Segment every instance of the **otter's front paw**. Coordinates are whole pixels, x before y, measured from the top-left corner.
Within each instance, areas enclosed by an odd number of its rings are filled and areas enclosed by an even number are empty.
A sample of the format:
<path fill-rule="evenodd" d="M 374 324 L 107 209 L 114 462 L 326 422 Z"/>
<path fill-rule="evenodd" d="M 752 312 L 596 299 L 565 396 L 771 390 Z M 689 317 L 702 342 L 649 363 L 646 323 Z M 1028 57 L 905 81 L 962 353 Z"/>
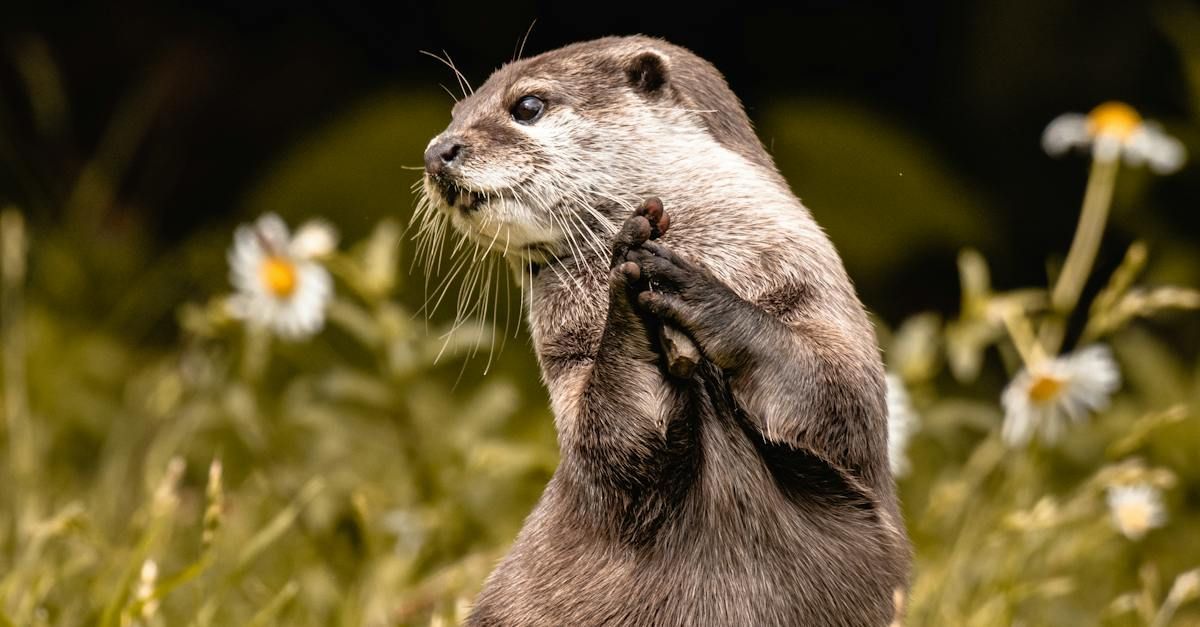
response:
<path fill-rule="evenodd" d="M 645 315 L 634 310 L 634 302 L 637 297 L 637 285 L 642 276 L 639 266 L 628 259 L 629 251 L 638 249 L 649 240 L 660 236 L 668 228 L 669 222 L 660 199 L 650 198 L 643 202 L 625 222 L 613 242 L 610 266 L 609 323 L 625 326 L 635 326 L 645 330 Z"/>
<path fill-rule="evenodd" d="M 707 358 L 721 368 L 734 368 L 744 360 L 747 328 L 755 318 L 753 308 L 710 272 L 696 264 L 680 256 L 660 242 L 646 241 L 627 252 L 624 267 L 629 270 L 630 286 L 636 292 L 635 301 L 639 310 L 684 331 L 695 340 Z"/>

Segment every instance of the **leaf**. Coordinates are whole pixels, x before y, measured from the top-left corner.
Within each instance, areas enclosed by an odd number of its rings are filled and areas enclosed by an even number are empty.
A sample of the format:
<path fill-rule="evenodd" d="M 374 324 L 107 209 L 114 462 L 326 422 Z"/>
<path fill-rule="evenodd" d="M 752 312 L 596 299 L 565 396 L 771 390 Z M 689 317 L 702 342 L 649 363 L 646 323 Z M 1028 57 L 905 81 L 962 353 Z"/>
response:
<path fill-rule="evenodd" d="M 289 581 L 271 600 L 268 604 L 261 609 L 251 620 L 248 624 L 251 627 L 256 627 L 269 625 L 282 608 L 294 599 L 299 589 L 299 585 L 294 581 Z"/>
<path fill-rule="evenodd" d="M 242 572 L 268 547 L 282 536 L 293 524 L 305 506 L 324 490 L 324 480 L 318 477 L 310 480 L 300 491 L 299 495 L 286 507 L 282 510 L 264 527 L 247 541 L 237 559 L 237 564 L 233 571 L 234 575 Z"/>

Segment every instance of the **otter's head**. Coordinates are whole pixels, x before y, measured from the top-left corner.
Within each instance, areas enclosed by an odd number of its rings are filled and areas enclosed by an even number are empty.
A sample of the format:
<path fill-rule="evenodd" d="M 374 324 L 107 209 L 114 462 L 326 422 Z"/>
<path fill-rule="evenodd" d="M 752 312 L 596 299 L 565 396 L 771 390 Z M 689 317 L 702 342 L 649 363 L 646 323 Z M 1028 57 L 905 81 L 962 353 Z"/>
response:
<path fill-rule="evenodd" d="M 424 189 L 430 205 L 451 221 L 455 228 L 478 244 L 519 258 L 541 261 L 572 252 L 570 243 L 580 234 L 583 242 L 601 243 L 640 197 L 658 193 L 653 185 L 673 170 L 678 178 L 679 161 L 708 146 L 719 146 L 774 171 L 742 108 L 717 69 L 687 50 L 656 39 L 638 36 L 607 38 L 576 44 L 503 66 L 481 87 L 455 104 L 450 125 L 430 142 L 425 153 Z"/>

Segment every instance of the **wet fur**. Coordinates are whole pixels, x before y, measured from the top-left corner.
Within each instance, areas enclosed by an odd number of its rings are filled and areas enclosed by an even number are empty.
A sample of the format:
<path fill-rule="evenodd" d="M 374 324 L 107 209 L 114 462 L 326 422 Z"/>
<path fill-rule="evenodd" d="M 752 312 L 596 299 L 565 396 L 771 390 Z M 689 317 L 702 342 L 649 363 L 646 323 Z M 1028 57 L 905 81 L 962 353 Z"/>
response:
<path fill-rule="evenodd" d="M 562 462 L 507 556 L 490 576 L 468 621 L 469 625 L 887 625 L 893 618 L 893 592 L 906 587 L 910 557 L 887 461 L 885 383 L 874 334 L 835 250 L 787 185 L 754 134 L 740 104 L 713 66 L 683 49 L 656 39 L 629 36 L 582 43 L 507 65 L 457 106 L 448 132 L 463 138 L 465 152 L 457 183 L 494 199 L 473 213 L 442 205 L 440 216 L 477 243 L 505 253 L 526 284 L 529 325 L 556 419 Z M 694 339 L 706 359 L 689 380 L 666 374 L 655 329 L 671 323 Z M 630 217 L 633 206 L 650 194 L 663 198 L 672 228 L 658 243 L 646 243 L 646 218 Z M 513 100 L 529 92 L 546 98 L 546 118 L 525 128 L 505 118 Z"/>

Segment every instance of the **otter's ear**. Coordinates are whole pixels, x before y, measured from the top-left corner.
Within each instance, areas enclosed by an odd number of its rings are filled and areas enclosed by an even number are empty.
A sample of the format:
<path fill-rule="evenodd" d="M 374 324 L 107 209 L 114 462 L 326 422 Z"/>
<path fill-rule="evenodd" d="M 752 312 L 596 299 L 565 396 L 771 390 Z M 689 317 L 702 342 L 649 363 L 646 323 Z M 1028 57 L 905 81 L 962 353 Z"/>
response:
<path fill-rule="evenodd" d="M 658 93 L 668 80 L 667 58 L 655 51 L 644 51 L 636 55 L 626 66 L 626 75 L 631 85 L 637 90 L 646 94 L 653 94 Z"/>

